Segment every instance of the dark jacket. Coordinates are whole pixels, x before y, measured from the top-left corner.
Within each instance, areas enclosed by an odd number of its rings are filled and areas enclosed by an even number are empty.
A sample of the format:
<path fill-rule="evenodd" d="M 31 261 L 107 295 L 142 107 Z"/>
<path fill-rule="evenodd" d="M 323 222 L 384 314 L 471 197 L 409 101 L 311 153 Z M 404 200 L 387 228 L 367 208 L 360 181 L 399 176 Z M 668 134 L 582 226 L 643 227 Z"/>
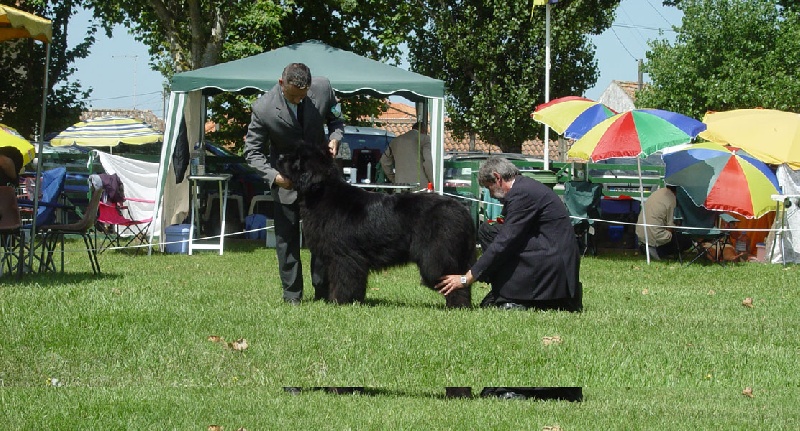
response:
<path fill-rule="evenodd" d="M 505 197 L 502 214 L 505 219 L 494 240 L 471 269 L 474 278 L 491 283 L 493 292 L 500 297 L 510 301 L 526 301 L 574 298 L 578 291 L 580 257 L 576 237 L 565 205 L 553 190 L 537 181 L 519 175 Z"/>

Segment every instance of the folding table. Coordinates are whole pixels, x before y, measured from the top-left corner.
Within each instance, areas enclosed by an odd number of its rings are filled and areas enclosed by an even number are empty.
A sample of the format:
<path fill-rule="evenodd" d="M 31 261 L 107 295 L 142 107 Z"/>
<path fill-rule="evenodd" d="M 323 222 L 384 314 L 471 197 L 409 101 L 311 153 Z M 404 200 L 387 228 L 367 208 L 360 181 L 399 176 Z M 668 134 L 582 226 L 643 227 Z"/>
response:
<path fill-rule="evenodd" d="M 228 198 L 228 182 L 232 176 L 231 174 L 208 174 L 204 175 L 189 175 L 191 194 L 190 200 L 191 212 L 190 221 L 188 254 L 192 255 L 194 250 L 219 250 L 219 255 L 223 255 L 225 231 L 225 217 Z M 199 237 L 201 219 L 199 215 L 200 200 L 199 195 L 200 182 L 216 182 L 218 187 L 219 196 L 223 196 L 220 200 L 220 233 L 218 242 L 214 243 L 203 242 L 199 243 L 202 238 L 195 238 L 195 229 Z"/>

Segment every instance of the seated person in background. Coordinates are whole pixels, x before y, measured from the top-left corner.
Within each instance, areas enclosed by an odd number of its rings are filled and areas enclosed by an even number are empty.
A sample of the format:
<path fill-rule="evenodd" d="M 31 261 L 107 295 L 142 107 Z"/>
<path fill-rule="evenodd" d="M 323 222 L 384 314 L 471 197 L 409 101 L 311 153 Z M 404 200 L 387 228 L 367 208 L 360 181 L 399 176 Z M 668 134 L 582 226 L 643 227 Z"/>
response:
<path fill-rule="evenodd" d="M 19 173 L 23 167 L 23 158 L 21 153 L 16 148 L 10 147 L 0 147 L 0 186 L 7 186 L 5 185 L 16 187 L 19 185 Z"/>
<path fill-rule="evenodd" d="M 692 245 L 691 238 L 678 232 L 674 232 L 674 213 L 677 203 L 675 192 L 676 187 L 669 185 L 651 194 L 642 205 L 636 228 L 636 233 L 641 249 L 645 250 L 645 217 L 647 226 L 647 241 L 649 245 L 650 258 L 656 260 L 689 249 Z"/>
<path fill-rule="evenodd" d="M 571 311 L 582 311 L 582 286 L 579 280 L 580 254 L 577 241 L 566 206 L 551 188 L 533 179 L 520 175 L 518 168 L 505 158 L 494 156 L 489 158 L 481 165 L 478 175 L 479 183 L 504 204 L 502 211 L 503 222 L 492 224 L 485 223 L 480 226 L 478 234 L 483 254 L 466 274 L 449 275 L 442 277 L 436 287 L 445 295 L 479 280 L 491 283 L 491 291 L 481 303 L 483 307 L 495 306 L 505 309 L 557 309 Z"/>
<path fill-rule="evenodd" d="M 430 136 L 419 132 L 420 123 L 415 123 L 411 130 L 393 139 L 379 161 L 387 179 L 393 183 L 417 183 L 424 187 L 433 182 L 433 175 L 431 145 Z"/>

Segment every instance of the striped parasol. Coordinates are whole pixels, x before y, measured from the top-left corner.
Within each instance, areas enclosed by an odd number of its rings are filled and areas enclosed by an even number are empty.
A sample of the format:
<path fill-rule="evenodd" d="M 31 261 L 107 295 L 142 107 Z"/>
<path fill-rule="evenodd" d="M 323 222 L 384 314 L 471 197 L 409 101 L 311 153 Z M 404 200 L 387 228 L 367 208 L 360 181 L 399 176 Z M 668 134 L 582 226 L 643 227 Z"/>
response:
<path fill-rule="evenodd" d="M 106 116 L 81 122 L 69 127 L 51 140 L 51 145 L 56 146 L 78 145 L 88 147 L 114 147 L 121 143 L 133 145 L 140 145 L 161 142 L 164 134 L 138 119 L 123 117 Z"/>

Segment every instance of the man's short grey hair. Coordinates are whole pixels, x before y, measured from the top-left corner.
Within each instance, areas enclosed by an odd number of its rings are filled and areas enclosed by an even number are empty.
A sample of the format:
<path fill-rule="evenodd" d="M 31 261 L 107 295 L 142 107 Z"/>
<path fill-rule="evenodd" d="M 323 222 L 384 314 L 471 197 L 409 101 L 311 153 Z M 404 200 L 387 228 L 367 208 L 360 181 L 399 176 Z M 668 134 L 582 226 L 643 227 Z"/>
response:
<path fill-rule="evenodd" d="M 490 156 L 481 164 L 478 175 L 479 184 L 492 184 L 496 181 L 492 173 L 497 172 L 504 181 L 510 181 L 521 173 L 515 165 L 505 158 L 497 156 Z"/>
<path fill-rule="evenodd" d="M 311 73 L 309 68 L 304 63 L 291 63 L 284 68 L 282 75 L 282 79 L 284 83 L 290 84 L 302 89 L 308 88 L 311 83 Z"/>

